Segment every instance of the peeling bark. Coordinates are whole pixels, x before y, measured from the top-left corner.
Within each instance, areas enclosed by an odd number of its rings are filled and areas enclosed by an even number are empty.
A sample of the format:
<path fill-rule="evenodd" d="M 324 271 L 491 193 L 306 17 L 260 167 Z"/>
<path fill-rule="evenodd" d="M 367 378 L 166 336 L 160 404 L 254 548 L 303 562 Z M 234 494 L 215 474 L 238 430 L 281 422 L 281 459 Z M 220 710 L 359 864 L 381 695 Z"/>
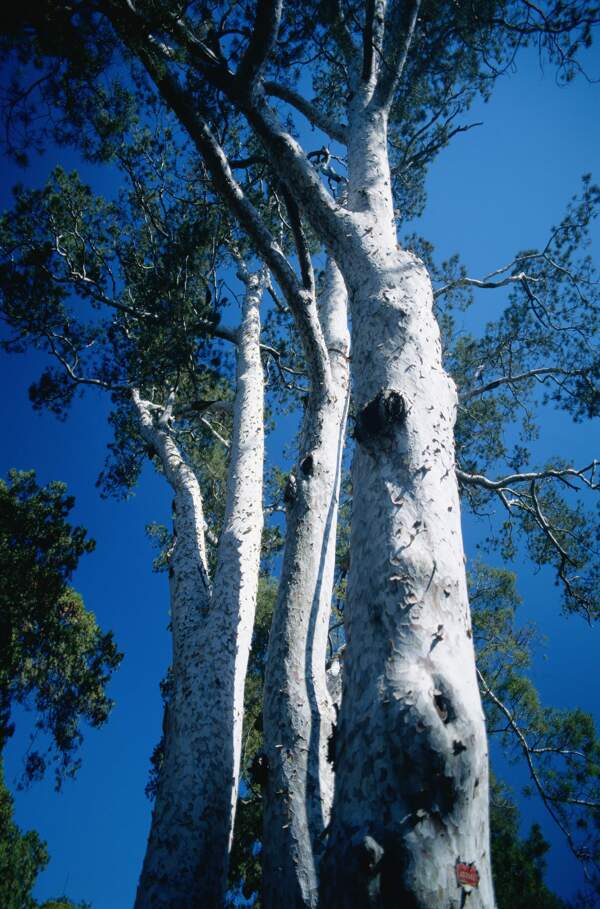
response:
<path fill-rule="evenodd" d="M 277 604 L 270 636 L 266 672 L 264 715 L 265 749 L 269 766 L 265 796 L 263 851 L 263 904 L 267 909 L 316 906 L 318 898 L 317 868 L 330 809 L 333 789 L 332 765 L 326 760 L 334 713 L 325 674 L 327 636 L 332 596 L 340 473 L 348 400 L 348 336 L 346 314 L 346 289 L 337 267 L 330 260 L 320 301 L 320 315 L 331 368 L 326 383 L 312 392 L 305 413 L 301 435 L 299 464 L 293 473 L 293 494 L 288 494 L 286 544 Z"/>
<path fill-rule="evenodd" d="M 243 689 L 254 621 L 262 529 L 263 419 L 264 386 L 259 346 L 259 303 L 263 285 L 257 276 L 248 276 L 243 318 L 238 338 L 237 392 L 234 407 L 234 424 L 227 487 L 227 503 L 213 587 L 209 585 L 204 548 L 202 502 L 198 481 L 177 450 L 167 428 L 156 426 L 146 404 L 135 396 L 144 436 L 158 450 L 168 479 L 175 490 L 175 543 L 170 562 L 173 644 L 173 682 L 165 734 L 165 758 L 152 819 L 150 835 L 136 899 L 136 909 L 196 909 L 222 906 L 225 889 L 238 788 L 243 712 Z"/>

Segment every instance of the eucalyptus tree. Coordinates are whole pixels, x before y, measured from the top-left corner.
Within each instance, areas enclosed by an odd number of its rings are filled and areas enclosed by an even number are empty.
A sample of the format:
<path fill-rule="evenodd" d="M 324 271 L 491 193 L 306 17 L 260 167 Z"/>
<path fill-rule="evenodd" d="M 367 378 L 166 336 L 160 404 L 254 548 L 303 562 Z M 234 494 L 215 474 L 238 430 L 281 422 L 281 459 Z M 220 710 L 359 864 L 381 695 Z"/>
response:
<path fill-rule="evenodd" d="M 472 504 L 496 496 L 539 563 L 555 565 L 568 608 L 592 618 L 598 613 L 592 573 L 578 570 L 590 563 L 586 518 L 556 491 L 567 483 L 596 489 L 595 465 L 530 467 L 523 446 L 511 454 L 501 439 L 500 422 L 514 413 L 511 389 L 521 398 L 542 381 L 550 399 L 583 419 L 598 412 L 597 306 L 587 261 L 576 275 L 570 265 L 579 233 L 589 222 L 596 192 L 589 188 L 568 226 L 553 233 L 548 247 L 518 254 L 507 267 L 479 280 L 450 262 L 440 275 L 435 304 L 446 335 L 453 326 L 445 301 L 466 287 L 512 287 L 506 312 L 480 342 L 455 343 L 446 360 L 463 393 L 456 430 L 459 470 L 455 470 L 456 387 L 443 365 L 426 244 L 398 236 L 398 223 L 423 210 L 426 164 L 465 126 L 458 120 L 478 94 L 487 95 L 523 45 L 536 43 L 567 79 L 577 73 L 577 49 L 589 45 L 599 9 L 589 4 L 395 2 L 296 4 L 265 0 L 254 5 L 127 3 L 105 0 L 73 7 L 58 2 L 11 11 L 5 27 L 20 62 L 33 59 L 46 69 L 31 90 L 10 92 L 8 114 L 27 137 L 36 138 L 35 91 L 53 106 L 55 137 L 85 144 L 86 129 L 101 129 L 106 97 L 120 98 L 113 81 L 99 93 L 98 80 L 128 66 L 140 90 L 161 98 L 193 143 L 213 188 L 272 275 L 295 319 L 311 384 L 307 415 L 315 395 L 331 396 L 334 350 L 317 309 L 310 246 L 316 240 L 335 263 L 346 288 L 351 319 L 354 422 L 353 510 L 345 626 L 344 687 L 336 739 L 335 796 L 330 806 L 326 775 L 314 776 L 328 708 L 324 690 L 315 598 L 301 594 L 301 615 L 281 596 L 274 618 L 264 715 L 268 762 L 264 843 L 266 905 L 316 905 L 339 906 L 408 904 L 418 906 L 493 906 L 489 847 L 487 746 L 476 670 L 460 527 L 459 484 Z M 320 480 L 324 449 L 317 435 L 307 433 L 289 490 L 290 528 Z M 259 181 L 276 179 L 297 252 L 291 262 L 255 194 Z M 343 148 L 341 154 L 301 143 L 285 115 L 290 108 Z M 307 522 L 300 521 L 288 544 L 299 548 L 285 563 L 303 585 L 300 538 Z M 322 688 L 297 676 L 313 671 L 313 654 Z M 502 461 L 509 468 L 498 479 L 483 472 Z M 492 427 L 491 440 L 482 445 L 477 426 Z M 492 377 L 482 383 L 480 353 Z"/>
<path fill-rule="evenodd" d="M 78 388 L 88 386 L 109 391 L 114 401 L 115 456 L 102 477 L 106 489 L 132 485 L 145 455 L 154 460 L 173 490 L 173 535 L 168 554 L 173 652 L 165 726 L 164 759 L 138 898 L 139 905 L 182 905 L 194 891 L 199 866 L 211 870 L 202 876 L 202 899 L 217 902 L 223 886 L 236 802 L 244 683 L 256 600 L 262 529 L 263 419 L 263 373 L 259 343 L 259 305 L 265 282 L 265 271 L 249 272 L 235 247 L 231 248 L 244 289 L 241 324 L 236 330 L 218 330 L 218 310 L 211 306 L 211 285 L 221 252 L 218 232 L 206 233 L 211 214 L 197 197 L 191 210 L 169 211 L 171 185 L 159 175 L 153 183 L 138 163 L 129 190 L 112 203 L 96 196 L 75 176 L 57 170 L 43 191 L 17 190 L 15 208 L 2 222 L 2 296 L 4 317 L 11 331 L 5 346 L 13 349 L 30 343 L 50 353 L 58 363 L 46 370 L 31 392 L 35 404 L 63 412 Z M 237 353 L 235 390 L 212 362 L 219 354 L 207 346 L 206 330 L 234 342 Z M 204 513 L 203 475 L 219 466 L 219 457 L 211 449 L 210 440 L 228 451 L 228 477 L 213 494 L 211 529 Z M 128 169 L 145 149 L 149 169 L 158 147 L 146 133 L 121 156 Z M 86 302 L 103 312 L 84 315 Z"/>
<path fill-rule="evenodd" d="M 231 232 L 225 240 L 246 292 L 243 323 L 237 331 L 218 326 L 220 289 L 219 210 L 206 198 L 203 208 L 196 188 L 188 213 L 169 176 L 162 142 L 144 132 L 130 148 L 120 145 L 114 154 L 132 186 L 113 204 L 92 195 L 76 176 L 57 171 L 44 191 L 17 190 L 15 208 L 3 219 L 3 313 L 14 334 L 5 345 L 14 350 L 28 342 L 44 348 L 59 361 L 30 391 L 35 406 L 48 406 L 61 414 L 79 385 L 109 390 L 115 401 L 113 454 L 100 481 L 106 492 L 130 488 L 146 452 L 157 461 L 174 490 L 174 543 L 168 556 L 173 618 L 174 650 L 153 826 L 138 896 L 140 905 L 192 900 L 218 902 L 223 894 L 236 798 L 242 716 L 241 702 L 251 631 L 262 525 L 260 467 L 263 434 L 261 365 L 258 353 L 258 298 L 268 282 L 267 272 L 249 273 Z M 322 811 L 317 788 L 332 771 L 325 757 L 332 718 L 324 671 L 336 531 L 336 506 L 348 395 L 347 340 L 344 285 L 333 263 L 328 264 L 318 301 L 331 365 L 318 393 L 311 396 L 304 420 L 301 468 L 288 482 L 288 534 L 280 591 L 280 613 L 295 612 L 296 633 L 289 643 L 299 664 L 297 702 L 310 690 L 306 710 L 324 718 L 322 734 L 296 751 L 316 756 L 313 814 Z M 238 351 L 238 391 L 233 403 L 217 368 L 203 369 L 198 360 L 204 356 L 220 365 L 214 349 L 205 350 L 208 338 L 234 343 Z M 222 448 L 230 448 L 230 477 L 211 490 L 207 528 L 198 476 L 221 479 L 222 471 L 213 445 L 208 462 L 203 446 L 208 431 Z M 113 312 L 108 322 L 78 323 L 69 294 Z M 290 339 L 280 338 L 282 347 L 262 346 L 287 394 L 291 386 L 285 377 L 302 372 L 287 365 L 281 353 Z M 197 807 L 199 789 L 230 803 L 212 806 L 227 828 L 224 837 L 217 836 L 215 818 Z M 198 835 L 179 839 L 180 851 L 175 855 L 174 832 L 192 814 Z M 232 703 L 222 703 L 210 693 L 225 688 L 223 680 L 233 673 L 235 693 Z M 311 295 L 292 280 L 284 295 L 302 307 Z M 304 485 L 301 478 L 312 475 L 310 448 L 318 451 L 319 481 Z M 306 250 L 306 240 L 289 204 L 297 249 Z M 232 443 L 223 436 L 223 414 L 234 414 Z M 220 534 L 219 546 L 212 555 L 215 576 L 211 593 L 207 579 L 212 546 Z M 315 654 L 313 676 L 303 673 L 307 649 Z M 183 807 L 175 792 L 189 793 L 195 808 Z M 234 743 L 230 769 L 224 759 L 229 735 Z M 242 564 L 234 571 L 225 539 Z M 188 628 L 191 602 L 199 625 Z M 239 626 L 233 606 L 224 606 L 231 597 L 239 604 Z M 270 285 L 283 321 L 288 315 Z M 219 658 L 234 660 L 229 675 Z M 211 745 L 198 735 L 204 723 Z M 176 200 L 177 213 L 167 207 L 167 199 Z M 220 722 L 225 734 L 220 741 L 215 734 Z M 221 779 L 211 783 L 207 766 Z M 197 739 L 199 751 L 190 750 L 189 741 Z M 192 428 L 199 421 L 204 437 Z"/>

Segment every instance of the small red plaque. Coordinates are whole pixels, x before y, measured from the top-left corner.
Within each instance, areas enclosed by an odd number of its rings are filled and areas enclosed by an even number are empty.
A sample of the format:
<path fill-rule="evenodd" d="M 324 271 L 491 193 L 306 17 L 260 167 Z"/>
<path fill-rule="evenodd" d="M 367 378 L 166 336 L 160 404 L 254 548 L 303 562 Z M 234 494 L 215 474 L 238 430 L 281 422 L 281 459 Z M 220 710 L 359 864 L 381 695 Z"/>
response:
<path fill-rule="evenodd" d="M 456 876 L 458 884 L 462 886 L 477 887 L 479 882 L 480 876 L 474 864 L 469 864 L 461 862 L 457 862 L 456 867 Z"/>

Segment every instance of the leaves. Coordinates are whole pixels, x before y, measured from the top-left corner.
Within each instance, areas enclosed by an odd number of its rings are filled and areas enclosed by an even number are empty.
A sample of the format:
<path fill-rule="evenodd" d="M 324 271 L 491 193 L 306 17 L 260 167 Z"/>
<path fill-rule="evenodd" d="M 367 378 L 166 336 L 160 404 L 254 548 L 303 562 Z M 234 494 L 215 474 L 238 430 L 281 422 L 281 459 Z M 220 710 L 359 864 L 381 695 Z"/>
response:
<path fill-rule="evenodd" d="M 81 556 L 94 548 L 84 529 L 70 525 L 66 519 L 74 503 L 66 494 L 64 485 L 56 482 L 44 487 L 37 486 L 34 473 L 10 471 L 8 482 L 0 480 L 0 571 L 3 581 L 0 599 L 0 748 L 15 729 L 11 716 L 14 702 L 31 707 L 36 711 L 35 733 L 50 739 L 42 752 L 34 741 L 28 752 L 25 770 L 25 780 L 40 778 L 53 764 L 57 788 L 65 777 L 74 775 L 79 765 L 75 755 L 83 737 L 81 726 L 82 720 L 97 728 L 105 723 L 113 705 L 106 693 L 106 686 L 122 658 L 110 633 L 102 633 L 93 614 L 85 609 L 82 599 L 68 584 Z"/>
<path fill-rule="evenodd" d="M 530 676 L 533 650 L 539 643 L 539 634 L 531 625 L 520 627 L 515 623 L 515 611 L 519 601 L 514 574 L 477 563 L 469 578 L 478 670 L 489 735 L 500 740 L 505 754 L 512 760 L 524 760 L 531 780 L 530 789 L 542 801 L 553 820 L 564 835 L 572 852 L 582 862 L 588 883 L 598 889 L 600 884 L 600 745 L 591 716 L 580 709 L 561 710 L 543 705 Z"/>

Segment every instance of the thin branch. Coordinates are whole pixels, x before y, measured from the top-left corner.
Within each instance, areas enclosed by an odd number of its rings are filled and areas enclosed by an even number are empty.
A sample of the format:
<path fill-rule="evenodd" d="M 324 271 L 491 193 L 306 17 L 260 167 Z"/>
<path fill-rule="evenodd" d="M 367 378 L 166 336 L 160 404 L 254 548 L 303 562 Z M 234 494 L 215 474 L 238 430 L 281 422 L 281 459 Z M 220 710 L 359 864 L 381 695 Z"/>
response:
<path fill-rule="evenodd" d="M 553 820 L 564 835 L 574 856 L 580 861 L 585 857 L 576 845 L 570 832 L 557 814 L 553 807 L 552 802 L 570 801 L 566 799 L 559 799 L 548 794 L 545 789 L 540 779 L 533 761 L 532 752 L 525 736 L 515 719 L 514 715 L 489 687 L 481 672 L 477 668 L 477 675 L 484 695 L 488 697 L 499 711 L 504 715 L 510 728 L 517 738 L 526 761 L 533 782 L 545 806 Z M 589 805 L 582 803 L 587 807 L 598 807 L 598 805 Z"/>
<path fill-rule="evenodd" d="M 263 88 L 267 94 L 277 97 L 294 107 L 314 126 L 320 129 L 332 138 L 344 145 L 347 144 L 347 127 L 327 115 L 297 92 L 287 86 L 271 81 L 266 81 Z"/>
<path fill-rule="evenodd" d="M 389 12 L 386 18 L 383 50 L 383 54 L 374 101 L 379 109 L 389 111 L 397 85 L 402 76 L 415 33 L 421 0 L 413 0 L 409 3 L 398 0 L 392 0 Z"/>
<path fill-rule="evenodd" d="M 576 478 L 589 488 L 595 490 L 600 489 L 600 483 L 595 481 L 595 471 L 600 462 L 595 460 L 581 469 L 570 468 L 549 468 L 541 471 L 511 474 L 496 480 L 491 480 L 482 474 L 471 474 L 457 468 L 456 473 L 457 477 L 461 483 L 478 486 L 493 491 L 506 489 L 512 485 L 522 483 L 530 483 L 549 478 L 562 479 L 566 477 L 572 477 Z M 584 476 L 589 472 L 591 477 Z"/>
<path fill-rule="evenodd" d="M 502 376 L 483 385 L 479 386 L 462 396 L 463 404 L 499 387 L 500 386 L 543 376 L 550 376 L 559 375 L 567 377 L 579 377 L 583 376 L 588 372 L 585 370 L 569 370 L 557 367 L 540 367 L 519 374 Z"/>
<path fill-rule="evenodd" d="M 225 448 L 229 450 L 232 444 L 220 434 L 214 427 L 205 417 L 201 417 L 200 422 L 205 426 L 206 426 L 211 433 Z"/>
<path fill-rule="evenodd" d="M 422 161 L 433 157 L 439 150 L 443 148 L 457 135 L 468 131 L 479 126 L 483 125 L 483 121 L 478 121 L 474 123 L 456 126 L 448 132 L 443 134 L 443 137 L 437 141 L 432 139 L 427 145 L 406 160 L 401 166 L 396 167 L 391 171 L 394 175 L 404 173 L 416 164 Z M 443 128 L 447 125 L 446 123 Z"/>
<path fill-rule="evenodd" d="M 130 390 L 129 386 L 109 383 L 97 378 L 87 377 L 77 374 L 76 370 L 76 366 L 71 365 L 65 357 L 58 349 L 55 342 L 57 339 L 64 342 L 67 340 L 53 333 L 45 333 L 53 355 L 62 365 L 69 379 L 76 384 L 86 385 L 101 388 L 113 392 L 129 394 Z"/>
<path fill-rule="evenodd" d="M 462 277 L 439 288 L 434 291 L 434 298 L 441 296 L 454 289 L 467 286 L 471 286 L 483 289 L 498 289 L 513 283 L 522 283 L 527 279 L 527 275 L 523 272 L 508 276 L 501 280 L 497 281 L 489 280 L 493 275 L 498 274 L 506 269 L 502 269 L 495 272 L 483 279 L 477 279 L 466 277 Z"/>

